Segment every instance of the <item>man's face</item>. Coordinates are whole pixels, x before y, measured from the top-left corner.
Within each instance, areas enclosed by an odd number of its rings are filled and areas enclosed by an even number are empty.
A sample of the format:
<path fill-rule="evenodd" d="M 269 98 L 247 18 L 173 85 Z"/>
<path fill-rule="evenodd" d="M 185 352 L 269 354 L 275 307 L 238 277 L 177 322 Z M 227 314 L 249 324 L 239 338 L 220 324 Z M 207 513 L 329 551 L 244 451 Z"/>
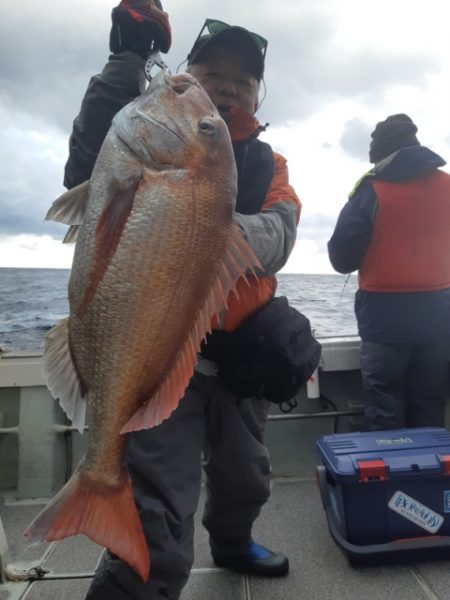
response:
<path fill-rule="evenodd" d="M 258 99 L 259 83 L 255 77 L 250 74 L 251 70 L 246 57 L 239 52 L 228 46 L 216 46 L 205 52 L 197 63 L 190 65 L 188 71 L 196 78 L 206 91 L 217 108 L 224 121 L 229 124 L 231 120 L 230 108 L 235 107 L 243 109 L 252 114 L 256 111 Z"/>

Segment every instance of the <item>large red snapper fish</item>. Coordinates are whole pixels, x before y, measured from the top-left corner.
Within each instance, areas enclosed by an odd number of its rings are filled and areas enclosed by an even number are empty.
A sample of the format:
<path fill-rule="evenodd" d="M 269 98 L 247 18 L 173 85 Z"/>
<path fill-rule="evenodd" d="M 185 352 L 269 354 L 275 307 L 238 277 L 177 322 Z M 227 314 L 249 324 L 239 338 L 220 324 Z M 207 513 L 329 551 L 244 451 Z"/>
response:
<path fill-rule="evenodd" d="M 61 196 L 53 204 L 47 217 L 72 225 L 70 237 L 78 229 L 69 289 L 70 316 L 48 332 L 42 363 L 47 386 L 81 432 L 84 426 L 86 406 L 89 414 L 89 442 L 86 456 L 71 478 L 32 523 L 25 534 L 33 542 L 56 540 L 82 533 L 123 559 L 146 581 L 149 575 L 149 556 L 123 456 L 126 439 L 123 433 L 156 426 L 171 415 L 182 397 L 192 375 L 202 340 L 210 330 L 211 320 L 224 308 L 228 295 L 244 272 L 259 264 L 232 219 L 237 190 L 235 162 L 228 130 L 203 88 L 188 73 L 172 76 L 162 73 L 155 78 L 144 94 L 117 113 L 99 154 L 91 179 Z"/>

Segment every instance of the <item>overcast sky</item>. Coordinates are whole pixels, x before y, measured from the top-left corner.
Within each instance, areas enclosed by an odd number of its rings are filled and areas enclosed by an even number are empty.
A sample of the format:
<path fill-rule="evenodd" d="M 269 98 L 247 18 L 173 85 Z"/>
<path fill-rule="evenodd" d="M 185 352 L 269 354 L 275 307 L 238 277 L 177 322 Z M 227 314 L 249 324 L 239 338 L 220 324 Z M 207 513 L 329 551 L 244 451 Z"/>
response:
<path fill-rule="evenodd" d="M 365 0 L 231 0 L 227 2 L 166 0 L 163 6 L 170 16 L 173 32 L 173 46 L 166 60 L 173 72 L 184 59 L 207 16 L 255 30 L 269 40 L 266 67 L 267 94 L 257 116 L 271 125 L 262 138 L 288 159 L 291 181 L 304 204 L 296 246 L 284 272 L 332 273 L 325 248 L 339 212 L 356 180 L 370 167 L 366 157 L 371 133 L 376 123 L 392 113 L 405 112 L 417 123 L 419 140 L 450 161 L 450 36 L 448 32 L 450 9 L 449 0 L 380 0 L 370 3 Z M 116 3 L 110 0 L 44 0 L 34 1 L 0 0 L 0 267 L 70 267 L 73 247 L 60 244 L 66 227 L 42 220 L 50 204 L 64 189 L 62 183 L 68 138 L 90 76 L 100 71 L 108 56 L 110 13 Z"/>

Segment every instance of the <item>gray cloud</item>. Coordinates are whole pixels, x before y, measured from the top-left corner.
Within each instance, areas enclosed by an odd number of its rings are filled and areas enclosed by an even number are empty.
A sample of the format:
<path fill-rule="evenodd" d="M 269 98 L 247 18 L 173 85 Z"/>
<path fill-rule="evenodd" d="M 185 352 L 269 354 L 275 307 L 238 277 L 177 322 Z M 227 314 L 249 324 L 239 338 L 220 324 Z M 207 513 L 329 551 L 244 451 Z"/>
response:
<path fill-rule="evenodd" d="M 44 221 L 47 210 L 64 189 L 62 185 L 62 173 L 64 161 L 61 149 L 66 147 L 65 137 L 59 130 L 46 127 L 45 122 L 20 111 L 0 109 L 0 129 L 2 133 L 2 141 L 0 148 L 0 234 L 34 233 L 47 234 L 56 237 L 61 237 L 63 228 L 55 223 Z"/>
<path fill-rule="evenodd" d="M 326 245 L 326 243 L 331 236 L 336 223 L 336 216 L 328 214 L 318 213 L 308 213 L 304 212 L 302 215 L 299 230 L 299 235 L 301 239 L 312 239 Z"/>
<path fill-rule="evenodd" d="M 389 86 L 403 84 L 423 86 L 430 73 L 436 72 L 439 66 L 438 60 L 426 52 L 387 54 L 374 47 L 359 48 L 354 52 L 337 50 L 335 44 L 336 16 L 328 9 L 326 1 L 283 2 L 284 10 L 274 10 L 274 2 L 260 2 L 256 15 L 251 5 L 246 6 L 236 0 L 232 0 L 224 7 L 211 11 L 211 4 L 205 1 L 196 3 L 194 18 L 191 7 L 180 1 L 171 3 L 174 45 L 167 59 L 173 70 L 184 60 L 202 24 L 197 15 L 214 15 L 234 24 L 239 14 L 239 23 L 261 33 L 269 39 L 266 74 L 268 94 L 261 110 L 261 117 L 275 125 L 292 120 L 301 120 L 317 111 L 322 103 L 334 97 L 359 97 L 363 103 L 374 104 Z M 1 6 L 2 34 L 0 38 L 0 54 L 9 58 L 0 65 L 0 87 L 3 91 L 3 102 L 39 115 L 68 132 L 90 76 L 100 70 L 107 58 L 111 9 L 115 3 L 99 2 L 93 4 L 84 0 L 62 4 L 54 0 L 28 4 L 25 15 L 19 5 Z"/>
<path fill-rule="evenodd" d="M 74 15 L 74 2 L 64 5 L 53 0 L 47 0 L 42 3 L 28 3 L 25 15 L 20 5 L 12 5 L 7 9 L 3 2 L 0 11 L 2 26 L 2 36 L 0 36 L 0 56 L 8 56 L 8 60 L 2 60 L 0 68 L 0 88 L 2 92 L 2 104 L 9 109 L 22 110 L 66 131 L 70 130 L 72 121 L 79 107 L 83 90 L 86 86 L 89 78 L 107 58 L 107 47 L 105 43 L 108 27 L 107 19 L 98 20 L 99 30 L 96 36 L 92 34 L 96 11 L 86 9 L 85 19 L 80 15 Z"/>
<path fill-rule="evenodd" d="M 358 118 L 349 120 L 345 123 L 343 132 L 340 141 L 341 148 L 350 156 L 366 163 L 368 159 L 368 153 L 370 141 L 370 134 L 374 127 L 374 125 L 369 125 Z"/>
<path fill-rule="evenodd" d="M 291 120 L 298 121 L 310 116 L 326 103 L 338 99 L 350 98 L 357 101 L 362 105 L 372 108 L 379 104 L 387 91 L 393 87 L 406 84 L 423 88 L 431 74 L 437 73 L 440 67 L 437 59 L 430 55 L 417 53 L 387 54 L 375 48 L 360 49 L 354 54 L 340 52 L 336 57 L 332 40 L 326 39 L 324 45 L 314 43 L 302 49 L 302 42 L 290 49 L 285 40 L 277 44 L 273 61 L 277 67 L 267 73 L 268 98 L 264 105 L 264 117 L 271 114 L 272 124 L 277 124 Z M 289 55 L 289 61 L 282 58 Z"/>
<path fill-rule="evenodd" d="M 66 0 L 44 0 L 24 4 L 6 0 L 0 6 L 2 33 L 0 37 L 0 55 L 8 58 L 0 63 L 0 129 L 3 135 L 0 150 L 0 233 L 45 233 L 60 238 L 66 228 L 52 223 L 44 223 L 43 218 L 50 204 L 62 191 L 63 166 L 67 158 L 67 139 L 90 77 L 101 69 L 108 56 L 110 12 L 116 2 L 112 0 Z M 335 45 L 336 17 L 330 10 L 329 0 L 261 0 L 256 4 L 233 0 L 211 9 L 211 0 L 200 0 L 194 6 L 178 0 L 166 0 L 165 6 L 171 13 L 174 43 L 167 60 L 173 71 L 184 60 L 206 16 L 240 24 L 267 37 L 269 41 L 266 72 L 267 96 L 259 113 L 261 121 L 277 125 L 301 121 L 321 110 L 325 103 L 341 98 L 352 98 L 372 107 L 391 86 L 402 84 L 424 86 L 428 76 L 439 69 L 438 60 L 426 51 L 389 55 L 374 47 L 359 48 L 352 52 L 337 50 Z M 364 123 L 350 119 L 345 126 L 340 145 L 352 157 L 363 158 Z M 302 217 L 302 236 L 324 239 L 333 225 L 323 216 L 306 216 Z"/>
<path fill-rule="evenodd" d="M 62 239 L 67 231 L 67 227 L 50 221 L 44 221 L 44 216 L 29 211 L 30 198 L 26 197 L 22 200 L 15 199 L 14 206 L 2 205 L 2 218 L 0 224 L 0 236 L 19 234 L 46 234 L 57 239 Z M 3 193 L 1 189 L 0 193 Z"/>

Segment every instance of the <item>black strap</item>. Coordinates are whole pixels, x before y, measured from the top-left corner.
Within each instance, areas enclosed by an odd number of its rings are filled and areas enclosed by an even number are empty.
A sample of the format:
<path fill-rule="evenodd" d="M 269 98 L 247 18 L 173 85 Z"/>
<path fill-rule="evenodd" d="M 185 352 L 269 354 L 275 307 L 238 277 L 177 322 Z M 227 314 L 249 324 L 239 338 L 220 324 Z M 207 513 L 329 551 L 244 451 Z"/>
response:
<path fill-rule="evenodd" d="M 233 146 L 238 174 L 238 193 L 236 201 L 236 211 L 242 214 L 254 214 L 260 211 L 265 200 L 275 172 L 275 167 L 272 148 L 269 144 L 263 142 L 253 137 L 240 142 L 235 142 Z"/>

